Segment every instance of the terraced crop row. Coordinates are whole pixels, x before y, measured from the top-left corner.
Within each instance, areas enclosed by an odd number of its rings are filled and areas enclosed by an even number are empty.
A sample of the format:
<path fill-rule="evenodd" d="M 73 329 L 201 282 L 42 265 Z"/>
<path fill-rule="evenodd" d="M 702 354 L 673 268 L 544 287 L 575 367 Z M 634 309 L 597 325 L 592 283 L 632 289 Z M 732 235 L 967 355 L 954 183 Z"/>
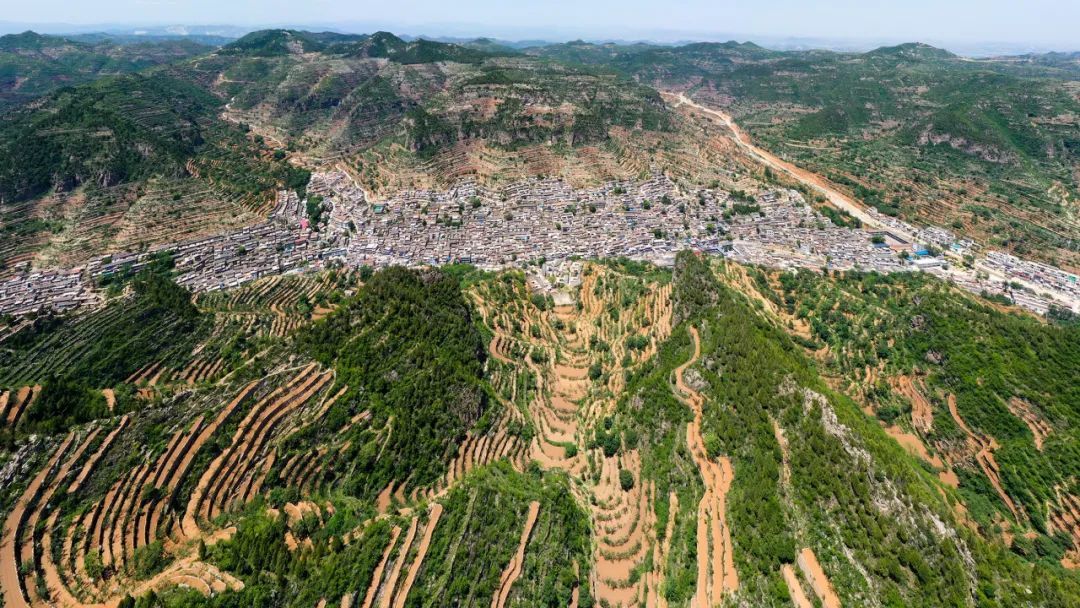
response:
<path fill-rule="evenodd" d="M 14 383 L 24 378 L 43 378 L 49 373 L 63 369 L 64 362 L 75 360 L 83 353 L 89 349 L 95 337 L 119 319 L 123 312 L 121 306 L 111 306 L 100 310 L 81 315 L 71 316 L 65 319 L 64 327 L 50 332 L 48 336 L 35 342 L 28 352 L 7 366 L 0 366 L 0 383 Z"/>
<path fill-rule="evenodd" d="M 401 545 L 397 547 L 396 542 L 400 535 L 400 529 L 395 527 L 392 532 L 391 539 L 376 570 L 364 598 L 363 608 L 404 608 L 407 599 L 427 555 L 431 540 L 443 511 L 442 504 L 435 502 L 429 510 L 421 532 L 421 515 L 412 518 L 404 539 Z"/>
<path fill-rule="evenodd" d="M 327 444 L 314 449 L 290 455 L 278 472 L 278 479 L 287 487 L 298 487 L 303 495 L 309 495 L 315 492 L 321 487 L 327 464 L 323 457 L 332 452 L 336 457 L 349 447 L 348 441 L 340 445 Z M 345 386 L 324 401 L 311 418 L 297 425 L 295 433 L 320 423 L 328 411 L 347 391 L 349 387 Z M 339 429 L 339 435 L 356 423 L 366 423 L 370 418 L 370 412 L 363 412 L 348 423 L 345 428 Z"/>
<path fill-rule="evenodd" d="M 237 312 L 246 311 L 270 311 L 276 314 L 284 314 L 299 303 L 303 298 L 312 303 L 321 294 L 327 293 L 335 287 L 330 274 L 324 274 L 320 276 L 290 275 L 276 275 L 256 280 L 226 294 L 208 294 L 201 296 L 199 302 L 201 306 L 210 306 L 216 310 Z"/>
<path fill-rule="evenodd" d="M 686 369 L 695 364 L 701 355 L 700 339 L 696 330 L 690 327 L 694 345 L 694 357 L 675 370 L 675 380 L 677 391 L 694 413 L 694 420 L 687 426 L 687 443 L 704 481 L 706 490 L 699 505 L 697 533 L 698 567 L 696 602 L 702 606 L 714 604 L 726 594 L 732 593 L 738 589 L 739 581 L 734 562 L 731 535 L 726 518 L 726 497 L 735 475 L 730 461 L 725 455 L 715 461 L 708 456 L 701 432 L 702 408 L 705 398 L 686 384 L 684 377 Z"/>
<path fill-rule="evenodd" d="M 0 359 L 0 384 L 18 384 L 40 382 L 51 376 L 67 374 L 78 365 L 91 364 L 87 356 L 106 332 L 115 332 L 124 319 L 141 319 L 145 309 L 129 302 L 116 302 L 105 308 L 66 318 L 62 325 L 17 354 L 9 354 L 10 360 Z M 180 334 L 180 328 L 187 327 L 187 321 L 176 314 L 169 312 L 157 316 L 156 322 L 125 324 L 123 337 L 126 344 L 157 344 L 155 351 L 160 360 L 167 360 L 188 349 L 190 345 L 173 341 L 170 337 Z M 190 336 L 190 330 L 185 329 L 183 333 Z"/>
<path fill-rule="evenodd" d="M 488 350 L 496 362 L 510 409 L 518 394 L 533 395 L 524 409 L 535 431 L 528 456 L 545 468 L 564 470 L 584 480 L 590 496 L 581 500 L 590 507 L 595 538 L 591 591 L 601 606 L 661 605 L 666 548 L 656 540 L 655 485 L 642 478 L 640 458 L 636 451 L 605 457 L 602 448 L 587 449 L 588 429 L 600 424 L 615 408 L 614 396 L 623 390 L 625 366 L 637 365 L 653 356 L 659 343 L 671 334 L 671 285 L 624 284 L 624 276 L 599 266 L 589 266 L 578 291 L 579 306 L 559 306 L 543 312 L 527 301 L 487 302 L 494 294 L 479 294 L 477 305 L 494 336 Z M 516 385 L 520 377 L 532 378 L 536 386 L 523 390 Z M 676 507 L 663 526 L 673 529 L 678 500 L 671 495 Z M 624 486 L 626 474 L 634 481 L 628 489 Z M 493 606 L 506 599 L 496 595 Z"/>
<path fill-rule="evenodd" d="M 201 416 L 174 432 L 164 450 L 155 458 L 147 459 L 112 484 L 102 498 L 73 515 L 54 508 L 42 524 L 47 505 L 60 487 L 65 495 L 75 495 L 86 484 L 105 455 L 122 441 L 131 419 L 124 415 L 112 430 L 104 434 L 102 425 L 91 425 L 84 438 L 76 445 L 73 432 L 22 496 L 23 509 L 10 513 L 6 546 L 16 547 L 20 558 L 12 564 L 33 564 L 21 584 L 24 601 L 34 604 L 44 602 L 66 606 L 82 606 L 84 602 L 116 602 L 125 592 L 139 593 L 182 582 L 197 589 L 215 592 L 243 586 L 238 580 L 190 557 L 182 558 L 148 581 L 133 582 L 133 559 L 141 548 L 156 542 L 175 523 L 166 509 L 203 445 L 258 385 L 256 381 L 246 386 L 208 425 Z M 101 565 L 102 573 L 91 573 L 87 567 L 92 562 Z M 4 591 L 16 588 L 5 578 Z M 49 597 L 37 597 L 40 589 L 46 589 Z"/>
<path fill-rule="evenodd" d="M 210 465 L 200 479 L 189 500 L 184 517 L 184 533 L 190 537 L 198 532 L 199 521 L 208 522 L 233 505 L 242 505 L 257 494 L 276 457 L 275 452 L 269 448 L 269 441 L 282 433 L 281 424 L 286 417 L 309 402 L 332 381 L 332 372 L 317 372 L 316 365 L 312 362 L 284 386 L 279 388 L 255 404 L 239 426 L 229 446 Z"/>
<path fill-rule="evenodd" d="M 42 389 L 40 385 L 24 386 L 14 390 L 0 393 L 0 426 L 7 426 L 11 428 L 15 428 L 25 412 L 36 400 Z"/>

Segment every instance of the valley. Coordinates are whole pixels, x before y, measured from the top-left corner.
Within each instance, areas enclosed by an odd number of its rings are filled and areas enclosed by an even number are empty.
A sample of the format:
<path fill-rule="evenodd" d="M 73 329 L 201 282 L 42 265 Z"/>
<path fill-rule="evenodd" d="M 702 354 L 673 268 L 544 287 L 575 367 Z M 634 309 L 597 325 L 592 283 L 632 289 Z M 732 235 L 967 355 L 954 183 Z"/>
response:
<path fill-rule="evenodd" d="M 1080 604 L 1080 435 L 1080 287 L 1074 255 L 1075 143 L 1066 62 L 967 61 L 921 44 L 865 52 L 773 51 L 748 43 L 522 45 L 276 29 L 256 31 L 210 50 L 177 43 L 86 42 L 26 35 L 0 37 L 0 61 L 90 63 L 77 73 L 40 73 L 0 95 L 0 156 L 0 213 L 0 595 L 3 605 L 124 608 L 548 606 L 587 608 L 785 606 L 1062 606 Z M 966 94 L 985 79 L 986 101 Z M 140 58 L 105 66 L 100 56 Z"/>

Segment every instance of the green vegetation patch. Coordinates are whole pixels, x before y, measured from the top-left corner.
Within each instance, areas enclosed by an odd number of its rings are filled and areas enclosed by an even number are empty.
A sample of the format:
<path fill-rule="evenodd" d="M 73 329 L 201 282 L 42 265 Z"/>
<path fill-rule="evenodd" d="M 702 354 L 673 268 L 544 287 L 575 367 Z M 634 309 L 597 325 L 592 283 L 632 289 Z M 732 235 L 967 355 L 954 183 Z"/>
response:
<path fill-rule="evenodd" d="M 418 486 L 431 485 L 445 473 L 446 463 L 467 430 L 481 418 L 489 405 L 482 377 L 486 351 L 471 307 L 465 299 L 456 277 L 438 270 L 419 271 L 395 267 L 374 274 L 354 298 L 298 338 L 299 346 L 325 365 L 335 367 L 339 384 L 350 386 L 350 395 L 341 401 L 358 410 L 371 410 L 375 421 L 371 426 L 392 428 L 388 436 L 375 436 L 366 429 L 355 432 L 350 449 L 335 466 L 346 492 L 358 496 L 372 496 L 394 479 Z"/>

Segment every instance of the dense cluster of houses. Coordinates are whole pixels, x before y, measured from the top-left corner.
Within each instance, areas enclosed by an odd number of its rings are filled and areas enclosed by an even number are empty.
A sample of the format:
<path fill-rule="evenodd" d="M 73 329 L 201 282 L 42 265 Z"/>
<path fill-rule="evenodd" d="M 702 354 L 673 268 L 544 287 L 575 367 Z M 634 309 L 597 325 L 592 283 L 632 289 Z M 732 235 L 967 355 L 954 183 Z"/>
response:
<path fill-rule="evenodd" d="M 575 190 L 560 180 L 540 179 L 518 183 L 496 193 L 467 181 L 445 191 L 421 190 L 404 191 L 387 200 L 370 204 L 350 182 L 336 175 L 316 174 L 311 191 L 323 193 L 332 204 L 326 236 L 345 246 L 347 263 L 359 265 L 471 263 L 484 268 L 499 268 L 541 258 L 596 257 L 623 255 L 649 258 L 689 246 L 716 248 L 722 234 L 726 196 L 698 198 L 680 193 L 669 179 L 659 174 L 641 183 L 613 182 L 597 188 Z"/>
<path fill-rule="evenodd" d="M 230 288 L 267 275 L 322 268 L 329 264 L 381 267 L 396 264 L 411 266 L 465 262 L 490 270 L 554 261 L 570 282 L 575 272 L 563 263 L 581 258 L 624 256 L 670 266 L 677 251 L 688 248 L 727 256 L 743 262 L 783 268 L 854 269 L 883 272 L 924 270 L 943 276 L 974 292 L 1008 293 L 1017 303 L 1042 313 L 1053 303 L 1080 311 L 1080 291 L 1075 274 L 991 251 L 970 270 L 950 263 L 941 251 L 957 259 L 974 251 L 974 245 L 941 228 L 918 228 L 872 211 L 885 229 L 873 231 L 838 226 L 809 206 L 795 190 L 766 190 L 752 196 L 711 189 L 685 192 L 660 172 L 638 182 L 611 182 L 595 188 L 576 189 L 559 179 L 532 179 L 495 191 L 466 180 L 447 190 L 406 190 L 382 201 L 373 201 L 343 172 L 314 173 L 307 192 L 321 198 L 320 226 L 313 226 L 307 205 L 292 192 L 282 192 L 270 217 L 262 223 L 207 238 L 163 245 L 146 252 L 118 254 L 97 259 L 81 268 L 21 274 L 0 284 L 0 312 L 18 315 L 44 308 L 67 310 L 96 300 L 93 283 L 113 273 L 136 271 L 162 251 L 170 251 L 179 283 L 197 292 Z M 1035 285 L 1017 295 L 1009 278 Z M 992 281 L 980 264 L 1007 279 Z"/>
<path fill-rule="evenodd" d="M 37 271 L 15 276 L 5 281 L 0 282 L 0 314 L 8 314 L 18 316 L 37 311 L 43 306 L 59 312 L 70 310 L 95 302 L 98 298 L 83 279 L 83 267 L 59 270 Z"/>
<path fill-rule="evenodd" d="M 1019 283 L 1024 289 L 1011 289 L 1012 297 L 1020 304 L 1043 312 L 1048 305 L 1044 296 L 1038 295 L 1043 293 L 1062 294 L 1065 301 L 1080 301 L 1080 276 L 1046 264 L 1021 259 L 1010 254 L 994 251 L 988 251 L 985 256 L 979 260 L 977 267 L 1006 278 L 1010 283 Z M 1032 305 L 1027 306 L 1027 301 L 1036 300 Z"/>

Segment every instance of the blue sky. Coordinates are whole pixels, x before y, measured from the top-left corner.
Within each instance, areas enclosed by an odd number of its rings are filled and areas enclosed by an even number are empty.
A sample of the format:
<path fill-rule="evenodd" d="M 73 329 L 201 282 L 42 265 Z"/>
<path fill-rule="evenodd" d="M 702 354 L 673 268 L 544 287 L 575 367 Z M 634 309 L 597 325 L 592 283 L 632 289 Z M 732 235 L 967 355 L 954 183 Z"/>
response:
<path fill-rule="evenodd" d="M 286 24 L 350 25 L 349 29 L 362 31 L 377 27 L 415 34 L 486 35 L 507 38 L 608 38 L 665 40 L 702 39 L 734 34 L 747 39 L 788 37 L 854 39 L 1029 43 L 1065 49 L 1080 49 L 1080 0 L 905 0 L 901 1 L 861 0 L 757 0 L 740 2 L 721 0 L 394 0 L 0 0 L 0 20 L 7 22 L 89 24 L 225 24 L 255 26 Z"/>

